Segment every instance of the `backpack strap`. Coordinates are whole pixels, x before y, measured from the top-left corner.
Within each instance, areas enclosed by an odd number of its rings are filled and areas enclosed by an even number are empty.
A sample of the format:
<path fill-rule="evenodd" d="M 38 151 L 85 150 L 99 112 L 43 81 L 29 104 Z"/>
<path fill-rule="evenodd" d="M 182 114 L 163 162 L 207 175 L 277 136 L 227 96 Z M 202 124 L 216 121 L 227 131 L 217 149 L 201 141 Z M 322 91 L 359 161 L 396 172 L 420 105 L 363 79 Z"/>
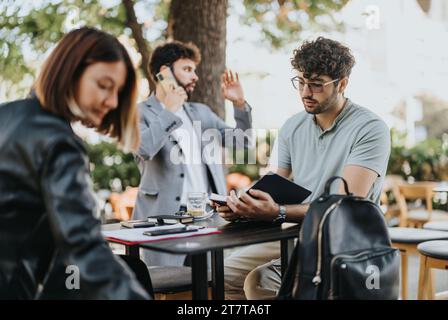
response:
<path fill-rule="evenodd" d="M 353 194 L 349 192 L 348 184 L 344 178 L 339 176 L 334 176 L 330 178 L 329 178 L 326 183 L 325 186 L 324 196 L 327 196 L 326 197 L 330 195 L 330 188 L 332 183 L 337 180 L 340 179 L 343 181 L 345 193 L 348 195 L 353 195 Z"/>
<path fill-rule="evenodd" d="M 281 286 L 277 295 L 276 300 L 292 300 L 297 299 L 297 293 L 299 269 L 299 249 L 300 245 L 299 241 L 298 241 L 293 251 L 287 268 L 284 276 L 282 280 Z M 318 286 L 312 286 L 309 291 L 309 295 L 306 299 L 316 300 L 318 296 Z"/>
<path fill-rule="evenodd" d="M 295 282 L 297 278 L 298 273 L 299 239 L 293 251 L 287 268 L 282 280 L 281 286 L 277 295 L 276 300 L 290 300 L 294 298 L 292 294 Z"/>

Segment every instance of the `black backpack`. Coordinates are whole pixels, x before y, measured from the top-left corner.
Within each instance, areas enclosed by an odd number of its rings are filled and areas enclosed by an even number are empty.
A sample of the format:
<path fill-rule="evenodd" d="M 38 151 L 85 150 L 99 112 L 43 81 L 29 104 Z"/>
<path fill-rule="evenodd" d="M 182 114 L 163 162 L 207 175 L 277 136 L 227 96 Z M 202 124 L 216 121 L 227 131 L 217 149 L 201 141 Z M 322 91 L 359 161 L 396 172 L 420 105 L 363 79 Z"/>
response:
<path fill-rule="evenodd" d="M 398 249 L 391 248 L 391 243 L 383 214 L 378 205 L 367 199 L 354 196 L 349 192 L 346 181 L 342 177 L 332 177 L 327 181 L 324 193 L 318 198 L 312 202 L 303 222 L 298 241 L 291 258 L 278 295 L 278 299 L 306 299 L 310 300 L 345 299 L 398 299 L 400 255 Z M 330 194 L 330 185 L 337 179 L 342 179 L 344 184 L 346 195 Z"/>

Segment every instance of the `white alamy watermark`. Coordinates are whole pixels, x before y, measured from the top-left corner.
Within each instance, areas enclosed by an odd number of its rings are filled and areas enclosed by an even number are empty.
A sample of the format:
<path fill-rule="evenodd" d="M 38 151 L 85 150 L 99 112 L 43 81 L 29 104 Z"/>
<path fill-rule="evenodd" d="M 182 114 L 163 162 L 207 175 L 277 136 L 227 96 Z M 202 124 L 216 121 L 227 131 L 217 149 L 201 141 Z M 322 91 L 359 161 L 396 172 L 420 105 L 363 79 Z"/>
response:
<path fill-rule="evenodd" d="M 170 152 L 170 161 L 176 165 L 180 164 L 195 165 L 203 163 L 212 164 L 224 164 L 228 165 L 237 164 L 254 164 L 267 165 L 268 160 L 273 148 L 273 142 L 277 135 L 278 129 L 255 129 L 251 128 L 246 130 L 229 128 L 222 129 L 210 128 L 203 131 L 202 126 L 200 121 L 193 121 L 193 131 L 189 131 L 182 128 L 176 129 L 174 133 L 170 136 L 170 140 L 175 144 Z M 202 150 L 198 152 L 194 152 L 194 150 Z"/>
<path fill-rule="evenodd" d="M 367 289 L 370 290 L 374 289 L 379 291 L 380 287 L 380 270 L 378 266 L 374 265 L 368 265 L 366 269 L 365 273 L 370 275 L 366 278 L 365 284 Z"/>
<path fill-rule="evenodd" d="M 67 279 L 66 277 L 65 285 L 68 290 L 79 290 L 80 288 L 80 273 L 79 268 L 75 265 L 68 265 L 66 268 L 65 273 L 68 274 Z"/>

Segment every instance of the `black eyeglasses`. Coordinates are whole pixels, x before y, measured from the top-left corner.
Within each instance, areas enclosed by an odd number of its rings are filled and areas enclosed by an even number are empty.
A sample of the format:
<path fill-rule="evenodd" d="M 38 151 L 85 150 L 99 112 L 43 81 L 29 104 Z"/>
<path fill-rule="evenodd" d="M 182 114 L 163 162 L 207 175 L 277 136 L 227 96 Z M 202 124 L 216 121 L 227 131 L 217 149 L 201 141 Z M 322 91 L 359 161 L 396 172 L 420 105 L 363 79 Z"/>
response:
<path fill-rule="evenodd" d="M 339 80 L 340 79 L 336 79 L 323 83 L 309 82 L 305 82 L 297 76 L 293 77 L 291 80 L 293 87 L 297 90 L 303 91 L 303 90 L 306 84 L 312 93 L 319 93 L 323 92 L 324 86 L 335 82 Z"/>

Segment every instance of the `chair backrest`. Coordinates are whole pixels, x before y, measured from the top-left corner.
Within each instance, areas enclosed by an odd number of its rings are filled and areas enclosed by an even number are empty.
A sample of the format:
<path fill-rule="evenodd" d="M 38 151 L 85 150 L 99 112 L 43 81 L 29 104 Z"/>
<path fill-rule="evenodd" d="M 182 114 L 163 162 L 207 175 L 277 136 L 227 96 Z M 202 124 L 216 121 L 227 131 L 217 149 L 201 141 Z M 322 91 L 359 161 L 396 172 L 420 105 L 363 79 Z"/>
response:
<path fill-rule="evenodd" d="M 134 273 L 137 279 L 142 286 L 148 293 L 153 300 L 154 298 L 154 292 L 148 268 L 146 264 L 141 260 L 139 258 L 127 255 L 118 255 L 127 265 Z"/>
<path fill-rule="evenodd" d="M 400 226 L 406 227 L 408 223 L 408 208 L 407 201 L 421 200 L 425 202 L 426 210 L 428 213 L 428 220 L 431 220 L 432 208 L 433 193 L 432 189 L 437 185 L 433 182 L 418 182 L 413 184 L 404 184 L 398 185 L 398 195 L 397 200 L 401 211 L 400 218 Z"/>
<path fill-rule="evenodd" d="M 112 193 L 109 198 L 109 202 L 111 203 L 116 218 L 120 220 L 129 220 L 132 214 L 133 209 L 137 198 L 138 191 L 138 187 L 128 187 L 122 194 Z"/>
<path fill-rule="evenodd" d="M 403 177 L 399 175 L 386 175 L 384 182 L 383 189 L 384 193 L 385 192 L 393 191 L 396 186 L 406 183 Z"/>
<path fill-rule="evenodd" d="M 402 176 L 398 175 L 386 175 L 380 197 L 381 208 L 385 214 L 386 219 L 390 219 L 394 217 L 399 217 L 400 213 L 398 206 L 398 195 L 399 197 L 398 185 L 406 183 Z M 395 201 L 391 203 L 389 200 L 389 196 L 390 192 L 392 194 Z"/>

